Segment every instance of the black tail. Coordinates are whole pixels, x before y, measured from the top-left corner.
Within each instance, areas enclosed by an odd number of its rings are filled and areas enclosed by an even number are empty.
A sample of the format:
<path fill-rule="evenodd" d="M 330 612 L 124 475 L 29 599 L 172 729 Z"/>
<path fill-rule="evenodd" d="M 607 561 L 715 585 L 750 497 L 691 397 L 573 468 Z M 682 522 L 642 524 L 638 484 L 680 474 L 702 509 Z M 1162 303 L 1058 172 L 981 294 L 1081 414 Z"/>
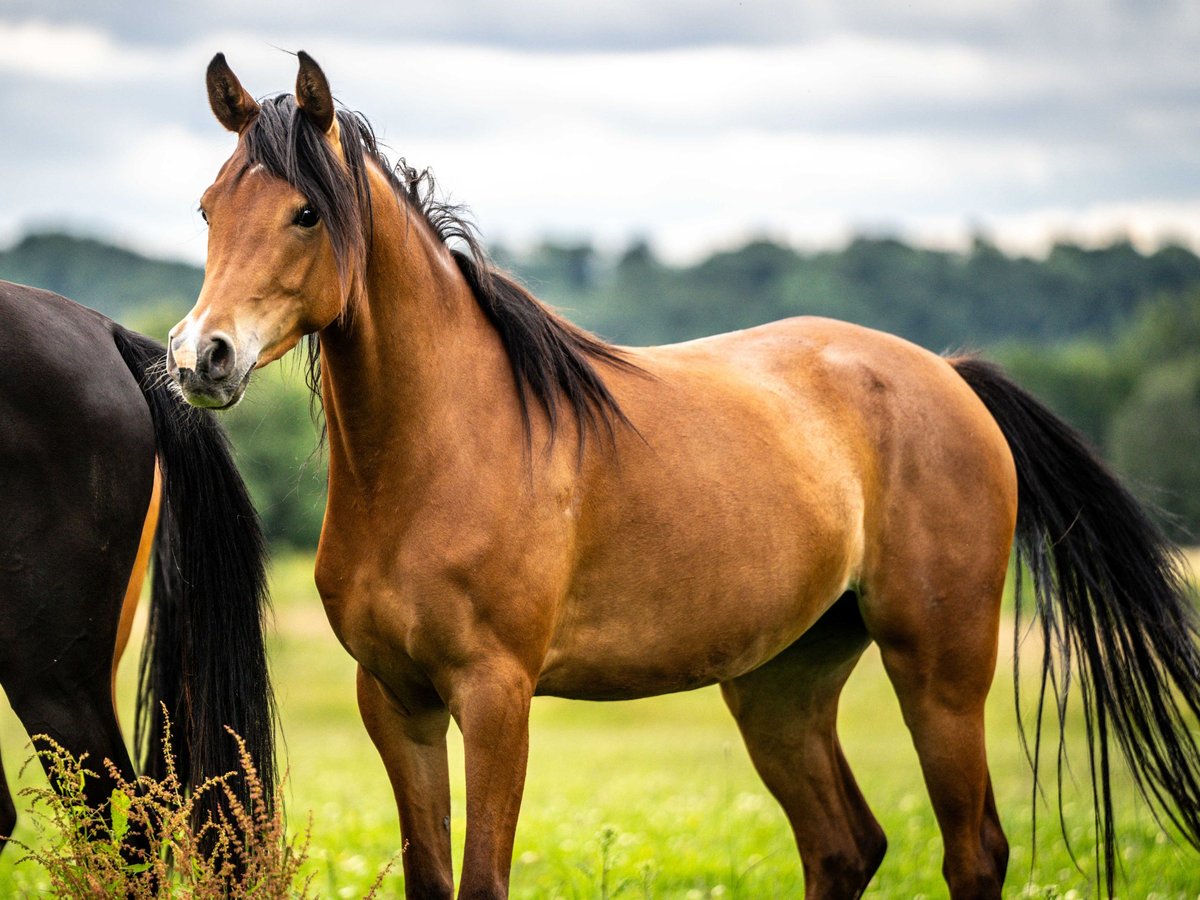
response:
<path fill-rule="evenodd" d="M 267 605 L 265 546 L 257 515 L 231 455 L 225 435 L 212 414 L 187 405 L 165 378 L 165 348 L 153 340 L 114 325 L 115 345 L 142 388 L 153 422 L 163 483 L 163 500 L 155 543 L 151 609 L 140 666 L 135 742 L 141 753 L 143 772 L 161 779 L 167 765 L 162 753 L 163 706 L 170 720 L 177 773 L 185 788 L 198 786 L 210 777 L 241 770 L 237 745 L 226 726 L 242 737 L 258 770 L 267 803 L 273 802 L 275 782 L 274 711 L 263 637 Z M 213 803 L 198 812 L 215 812 L 219 792 L 209 791 Z"/>
<path fill-rule="evenodd" d="M 991 364 L 968 358 L 952 360 L 952 365 L 977 394 L 998 423 L 1013 453 L 1018 477 L 1017 562 L 1030 572 L 1045 645 L 1033 758 L 1036 779 L 1042 717 L 1049 687 L 1061 723 L 1072 676 L 1077 678 L 1083 698 L 1100 860 L 1110 896 L 1114 886 L 1115 843 L 1108 740 L 1114 737 L 1139 788 L 1157 814 L 1171 820 L 1189 843 L 1200 848 L 1200 752 L 1189 728 L 1187 711 L 1200 718 L 1200 661 L 1198 621 L 1179 553 L 1131 494 L 1092 452 L 1081 436 Z M 1020 581 L 1018 576 L 1017 640 L 1020 636 Z"/>

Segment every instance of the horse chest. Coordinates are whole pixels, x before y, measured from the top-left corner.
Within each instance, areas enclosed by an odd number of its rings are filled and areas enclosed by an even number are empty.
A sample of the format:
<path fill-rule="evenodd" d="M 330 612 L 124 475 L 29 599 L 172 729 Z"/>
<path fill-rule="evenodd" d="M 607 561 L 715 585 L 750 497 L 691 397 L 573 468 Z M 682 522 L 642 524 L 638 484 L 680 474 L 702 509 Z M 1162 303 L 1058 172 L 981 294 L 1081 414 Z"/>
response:
<path fill-rule="evenodd" d="M 508 588 L 513 567 L 509 556 L 470 551 L 461 543 L 415 538 L 393 544 L 383 553 L 347 552 L 352 545 L 339 542 L 336 553 L 329 542 L 324 542 L 318 557 L 317 584 L 332 630 L 350 654 L 372 672 L 387 681 L 385 673 L 399 665 L 407 672 L 415 666 L 431 677 L 443 666 L 476 651 L 481 635 L 496 618 L 516 613 L 510 600 L 521 593 Z"/>

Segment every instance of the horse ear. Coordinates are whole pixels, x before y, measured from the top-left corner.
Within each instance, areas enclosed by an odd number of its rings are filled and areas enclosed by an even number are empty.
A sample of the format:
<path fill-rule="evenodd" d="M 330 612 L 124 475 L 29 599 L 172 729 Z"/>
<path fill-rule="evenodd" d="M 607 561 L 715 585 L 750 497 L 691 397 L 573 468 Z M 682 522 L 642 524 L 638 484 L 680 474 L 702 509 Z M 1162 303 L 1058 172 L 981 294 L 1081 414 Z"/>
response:
<path fill-rule="evenodd" d="M 259 106 L 238 80 L 227 63 L 223 53 L 217 53 L 208 66 L 206 78 L 210 105 L 217 119 L 229 131 L 240 134 L 259 112 Z"/>
<path fill-rule="evenodd" d="M 303 113 L 323 132 L 330 132 L 334 123 L 335 108 L 329 85 L 325 75 L 316 62 L 305 51 L 299 51 L 297 55 L 299 60 L 299 70 L 296 84 L 295 95 L 297 104 Z"/>

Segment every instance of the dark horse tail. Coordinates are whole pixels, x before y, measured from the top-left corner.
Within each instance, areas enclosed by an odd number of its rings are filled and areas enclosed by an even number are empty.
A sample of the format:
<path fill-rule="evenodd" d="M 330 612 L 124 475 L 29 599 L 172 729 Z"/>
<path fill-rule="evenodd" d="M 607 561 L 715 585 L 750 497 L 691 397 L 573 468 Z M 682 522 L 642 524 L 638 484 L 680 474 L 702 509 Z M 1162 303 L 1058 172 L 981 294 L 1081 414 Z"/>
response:
<path fill-rule="evenodd" d="M 197 787 L 210 777 L 241 770 L 239 748 L 226 727 L 241 737 L 257 769 L 265 804 L 272 804 L 275 790 L 274 712 L 264 644 L 264 619 L 268 610 L 264 540 L 257 515 L 233 459 L 223 431 L 211 413 L 189 406 L 169 383 L 165 371 L 165 350 L 158 342 L 114 325 L 113 334 L 117 349 L 141 387 L 152 417 L 163 484 L 163 499 L 155 542 L 151 608 L 140 665 L 135 737 L 144 773 L 162 779 L 167 767 L 162 745 L 164 707 L 170 724 L 176 772 L 184 788 Z M 200 817 L 218 811 L 221 791 L 209 791 L 197 811 Z M 238 777 L 229 786 L 249 810 L 250 789 Z"/>
<path fill-rule="evenodd" d="M 1098 842 L 1109 895 L 1113 892 L 1116 841 L 1110 775 L 1110 738 L 1120 749 L 1138 787 L 1158 816 L 1168 818 L 1191 844 L 1200 848 L 1200 754 L 1187 722 L 1200 716 L 1200 649 L 1197 617 L 1179 553 L 1132 495 L 1091 451 L 1081 436 L 992 365 L 969 357 L 950 361 L 959 374 L 978 395 L 1004 432 L 1016 463 L 1019 498 L 1016 534 L 1018 571 L 1017 638 L 1019 642 L 1021 567 L 1029 569 L 1044 642 L 1043 664 L 1032 759 L 1036 779 L 1040 729 L 1047 699 L 1054 703 L 1061 724 L 1071 679 L 1077 679 L 1083 699 Z"/>

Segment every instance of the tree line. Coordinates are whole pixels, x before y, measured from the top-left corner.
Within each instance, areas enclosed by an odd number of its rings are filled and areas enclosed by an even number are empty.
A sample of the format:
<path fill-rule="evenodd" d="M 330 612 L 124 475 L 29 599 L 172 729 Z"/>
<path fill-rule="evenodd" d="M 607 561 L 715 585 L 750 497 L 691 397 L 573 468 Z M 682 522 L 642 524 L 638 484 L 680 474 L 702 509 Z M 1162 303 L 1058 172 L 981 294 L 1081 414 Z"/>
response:
<path fill-rule="evenodd" d="M 674 342 L 800 314 L 826 315 L 899 334 L 935 351 L 980 350 L 1004 364 L 1013 375 L 1073 423 L 1158 507 L 1175 536 L 1187 539 L 1200 525 L 1200 256 L 1174 245 L 1144 254 L 1124 240 L 1099 249 L 1059 243 L 1042 260 L 1007 255 L 981 237 L 965 252 L 924 249 L 890 238 L 861 237 L 837 251 L 806 253 L 773 240 L 759 239 L 688 265 L 667 265 L 647 241 L 636 241 L 619 254 L 606 256 L 587 243 L 545 243 L 524 253 L 496 246 L 492 255 L 543 299 L 575 321 L 618 343 L 635 345 Z M 261 372 L 243 404 L 225 417 L 272 541 L 304 547 L 314 546 L 323 513 L 324 470 L 302 377 L 273 368 Z M 203 277 L 199 267 L 149 259 L 98 241 L 57 234 L 34 234 L 0 253 L 0 278 L 41 286 L 78 300 L 160 339 L 193 302 Z"/>

